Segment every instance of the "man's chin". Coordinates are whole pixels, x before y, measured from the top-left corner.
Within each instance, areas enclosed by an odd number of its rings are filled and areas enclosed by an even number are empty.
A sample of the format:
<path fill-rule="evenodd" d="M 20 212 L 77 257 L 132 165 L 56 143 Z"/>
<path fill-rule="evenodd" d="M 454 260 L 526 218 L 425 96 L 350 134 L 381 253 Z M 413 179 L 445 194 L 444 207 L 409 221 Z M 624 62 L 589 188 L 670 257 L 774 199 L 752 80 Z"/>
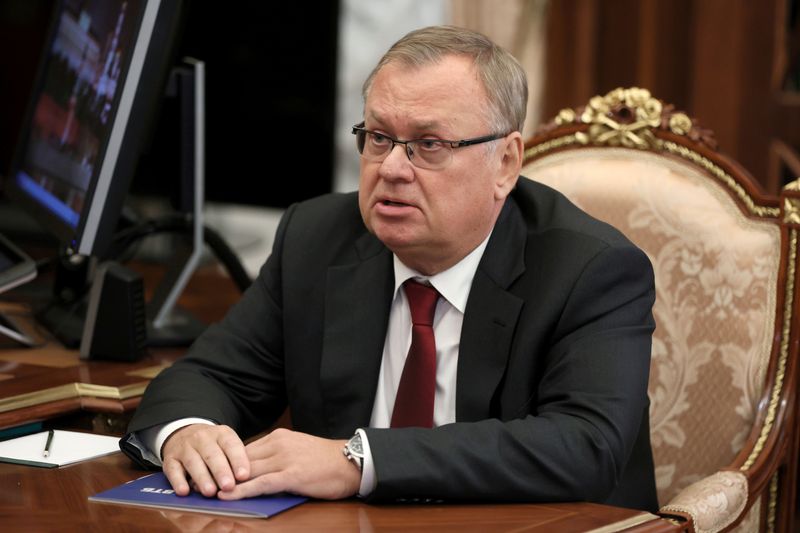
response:
<path fill-rule="evenodd" d="M 415 248 L 415 244 L 414 240 L 408 237 L 395 235 L 392 234 L 388 235 L 376 233 L 376 237 L 383 242 L 384 245 L 396 254 L 400 255 L 405 251 L 412 250 Z"/>
<path fill-rule="evenodd" d="M 394 225 L 387 225 L 381 224 L 372 228 L 372 233 L 388 248 L 396 254 L 405 250 L 413 249 L 419 247 L 420 243 L 419 236 L 405 228 L 401 228 Z"/>

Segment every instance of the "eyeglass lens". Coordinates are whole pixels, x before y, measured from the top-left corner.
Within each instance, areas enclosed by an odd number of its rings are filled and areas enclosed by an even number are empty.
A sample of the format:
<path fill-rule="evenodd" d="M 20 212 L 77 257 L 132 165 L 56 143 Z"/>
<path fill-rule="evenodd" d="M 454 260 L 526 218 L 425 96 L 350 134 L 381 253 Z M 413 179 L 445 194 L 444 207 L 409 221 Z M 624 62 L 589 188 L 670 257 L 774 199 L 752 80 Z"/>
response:
<path fill-rule="evenodd" d="M 369 160 L 378 161 L 383 160 L 397 144 L 403 144 L 409 159 L 418 167 L 431 169 L 441 168 L 448 164 L 452 156 L 452 147 L 447 143 L 431 140 L 417 140 L 404 142 L 394 141 L 385 136 L 375 133 L 358 130 L 356 134 L 357 147 L 360 153 Z"/>

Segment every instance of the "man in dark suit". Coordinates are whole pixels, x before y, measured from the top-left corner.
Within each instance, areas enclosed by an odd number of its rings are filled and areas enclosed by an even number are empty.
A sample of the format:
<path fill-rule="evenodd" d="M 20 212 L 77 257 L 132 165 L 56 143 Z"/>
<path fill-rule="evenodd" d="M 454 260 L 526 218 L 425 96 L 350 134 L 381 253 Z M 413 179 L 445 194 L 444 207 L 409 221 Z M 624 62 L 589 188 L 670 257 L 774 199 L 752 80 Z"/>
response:
<path fill-rule="evenodd" d="M 322 196 L 290 207 L 280 223 L 271 255 L 256 281 L 222 322 L 209 328 L 187 355 L 151 383 L 121 445 L 137 462 L 160 465 L 179 495 L 188 493 L 190 482 L 205 495 L 228 499 L 285 491 L 332 499 L 360 495 L 374 500 L 427 499 L 526 501 L 588 500 L 652 510 L 657 506 L 649 434 L 647 388 L 652 330 L 653 276 L 648 258 L 615 229 L 586 215 L 557 192 L 518 176 L 524 151 L 521 136 L 527 97 L 525 75 L 514 58 L 479 34 L 449 26 L 413 31 L 390 49 L 364 84 L 364 122 L 353 129 L 362 158 L 359 193 Z M 276 430 L 245 445 L 241 440 L 267 429 L 288 406 L 294 431 Z M 431 296 L 428 320 L 415 315 L 421 293 Z"/>

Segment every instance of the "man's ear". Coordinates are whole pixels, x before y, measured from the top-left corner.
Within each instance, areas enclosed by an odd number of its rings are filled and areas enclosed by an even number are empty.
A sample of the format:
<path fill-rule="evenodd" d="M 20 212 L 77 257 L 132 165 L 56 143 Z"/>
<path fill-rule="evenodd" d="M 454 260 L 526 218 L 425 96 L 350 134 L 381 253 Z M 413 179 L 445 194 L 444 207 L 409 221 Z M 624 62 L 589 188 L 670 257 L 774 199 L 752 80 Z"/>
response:
<path fill-rule="evenodd" d="M 513 132 L 500 141 L 502 143 L 498 148 L 500 151 L 500 166 L 498 174 L 495 181 L 495 198 L 498 200 L 504 200 L 515 186 L 521 168 L 524 149 L 524 145 L 520 132 Z"/>

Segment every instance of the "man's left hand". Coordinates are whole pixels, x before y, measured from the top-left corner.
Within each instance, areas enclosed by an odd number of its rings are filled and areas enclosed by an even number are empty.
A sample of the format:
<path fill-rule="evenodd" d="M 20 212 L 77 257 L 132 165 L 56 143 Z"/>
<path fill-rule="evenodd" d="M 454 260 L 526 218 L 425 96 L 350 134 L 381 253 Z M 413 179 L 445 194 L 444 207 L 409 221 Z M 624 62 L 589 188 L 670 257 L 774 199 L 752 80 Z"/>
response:
<path fill-rule="evenodd" d="M 285 492 L 322 499 L 341 499 L 355 495 L 358 491 L 361 479 L 361 474 L 356 466 L 343 455 L 342 450 L 347 441 L 325 439 L 284 429 L 278 429 L 247 445 L 246 452 L 251 464 L 249 480 L 237 484 L 232 490 L 226 491 L 221 490 L 216 494 L 220 499 L 233 500 L 264 494 L 271 494 Z"/>

